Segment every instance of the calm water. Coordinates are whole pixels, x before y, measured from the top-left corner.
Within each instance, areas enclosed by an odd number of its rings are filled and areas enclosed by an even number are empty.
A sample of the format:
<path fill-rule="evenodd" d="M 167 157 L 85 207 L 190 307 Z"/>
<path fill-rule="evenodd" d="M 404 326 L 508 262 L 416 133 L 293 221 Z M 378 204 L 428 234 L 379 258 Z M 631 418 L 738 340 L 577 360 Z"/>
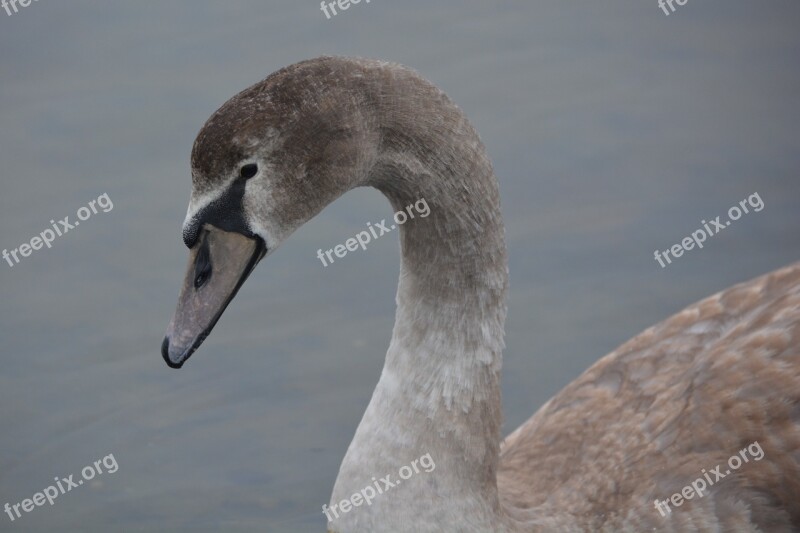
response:
<path fill-rule="evenodd" d="M 158 351 L 174 306 L 187 255 L 179 234 L 189 195 L 188 157 L 194 136 L 209 114 L 234 93 L 289 63 L 323 54 L 372 56 L 408 63 L 444 89 L 471 117 L 493 156 L 503 195 L 512 274 L 504 384 L 507 432 L 513 429 L 588 365 L 639 331 L 703 296 L 800 258 L 800 70 L 800 4 L 793 0 L 704 2 L 692 0 L 667 17 L 653 0 L 624 2 L 446 2 L 372 0 L 326 20 L 316 0 L 246 1 L 97 2 L 40 0 L 10 17 L 0 10 L 0 248 L 14 249 L 91 202 L 106 193 L 113 204 L 15 265 L 0 262 L 0 505 L 17 503 L 112 453 L 119 467 L 13 522 L 0 513 L 0 531 L 323 531 L 322 504 L 327 502 L 338 466 L 378 378 L 392 328 L 399 247 L 394 233 L 324 269 L 315 255 L 392 212 L 378 192 L 355 191 L 326 210 L 259 267 L 203 347 L 182 372 L 168 370 Z M 662 270 L 653 256 L 756 191 L 766 205 Z"/>

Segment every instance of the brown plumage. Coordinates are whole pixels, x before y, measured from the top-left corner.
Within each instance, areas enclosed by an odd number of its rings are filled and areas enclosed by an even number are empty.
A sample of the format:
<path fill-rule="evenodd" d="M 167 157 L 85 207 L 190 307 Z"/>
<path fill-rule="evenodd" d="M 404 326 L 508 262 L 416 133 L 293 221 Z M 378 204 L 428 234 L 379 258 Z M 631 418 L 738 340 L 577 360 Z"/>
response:
<path fill-rule="evenodd" d="M 701 301 L 645 331 L 594 364 L 590 369 L 560 392 L 503 442 L 498 478 L 501 499 L 511 508 L 545 507 L 557 514 L 565 511 L 578 517 L 577 524 L 589 530 L 619 530 L 730 531 L 800 531 L 800 274 L 800 262 L 726 290 Z M 756 440 L 764 450 L 763 460 L 746 463 L 732 474 L 717 481 L 707 495 L 683 503 L 664 517 L 655 509 L 654 499 L 665 500 L 720 463 L 726 472 L 728 459 Z"/>

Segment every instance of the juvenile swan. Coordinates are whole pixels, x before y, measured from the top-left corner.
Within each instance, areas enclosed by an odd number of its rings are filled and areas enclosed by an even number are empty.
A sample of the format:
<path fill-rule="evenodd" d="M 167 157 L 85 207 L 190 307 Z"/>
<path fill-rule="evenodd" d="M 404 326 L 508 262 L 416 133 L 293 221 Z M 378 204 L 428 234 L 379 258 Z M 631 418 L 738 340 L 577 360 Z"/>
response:
<path fill-rule="evenodd" d="M 725 290 L 648 329 L 593 365 L 501 443 L 500 370 L 506 312 L 507 262 L 497 183 L 484 148 L 472 125 L 444 93 L 406 67 L 381 61 L 324 57 L 288 66 L 232 98 L 210 117 L 195 141 L 191 158 L 193 190 L 182 233 L 191 257 L 178 305 L 161 349 L 167 365 L 179 369 L 201 344 L 255 265 L 303 224 L 344 193 L 358 186 L 375 186 L 398 211 L 424 198 L 430 208 L 429 217 L 411 219 L 400 227 L 402 257 L 395 326 L 380 380 L 342 463 L 331 497 L 331 532 L 395 532 L 750 531 L 779 532 L 800 530 L 800 263 Z M 400 485 L 344 512 L 342 502 L 390 473 L 396 482 L 399 469 L 428 453 L 436 470 L 411 476 Z"/>

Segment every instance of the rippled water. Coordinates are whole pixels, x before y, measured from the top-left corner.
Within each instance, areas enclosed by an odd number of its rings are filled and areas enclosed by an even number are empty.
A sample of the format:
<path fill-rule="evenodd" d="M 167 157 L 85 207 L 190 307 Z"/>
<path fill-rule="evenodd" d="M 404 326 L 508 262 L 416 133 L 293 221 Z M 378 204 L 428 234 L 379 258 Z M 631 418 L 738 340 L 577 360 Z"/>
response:
<path fill-rule="evenodd" d="M 390 235 L 324 269 L 315 255 L 392 212 L 376 191 L 355 191 L 335 203 L 259 266 L 203 347 L 180 373 L 166 368 L 158 347 L 174 306 L 187 254 L 179 235 L 190 188 L 188 157 L 193 138 L 209 114 L 234 93 L 284 65 L 323 53 L 387 58 L 413 66 L 444 89 L 469 114 L 487 145 L 501 183 L 511 260 L 511 291 L 504 384 L 507 432 L 514 428 L 588 365 L 639 331 L 707 294 L 799 259 L 800 125 L 800 5 L 790 0 L 769 3 L 691 1 L 668 17 L 650 2 L 448 3 L 372 0 L 326 20 L 316 1 L 57 2 L 41 0 L 10 17 L 0 10 L 0 247 L 11 250 L 26 242 L 105 193 L 114 203 L 12 267 L 0 261 L 0 505 L 17 503 L 112 453 L 120 465 L 15 521 L 0 513 L 0 531 L 323 531 L 322 504 L 327 502 L 340 462 L 379 374 L 392 326 L 398 259 L 397 236 Z M 665 249 L 755 191 L 766 205 L 663 270 L 653 259 L 654 249 Z"/>

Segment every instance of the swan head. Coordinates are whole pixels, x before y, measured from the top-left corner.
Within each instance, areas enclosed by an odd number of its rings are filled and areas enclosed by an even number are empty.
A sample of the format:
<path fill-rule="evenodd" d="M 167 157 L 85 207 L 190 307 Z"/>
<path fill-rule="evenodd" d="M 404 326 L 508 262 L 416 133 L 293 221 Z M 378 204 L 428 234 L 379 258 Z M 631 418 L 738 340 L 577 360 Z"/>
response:
<path fill-rule="evenodd" d="M 341 59 L 322 58 L 287 67 L 233 97 L 210 117 L 196 138 L 191 156 L 192 194 L 183 227 L 183 241 L 190 251 L 189 262 L 176 309 L 162 345 L 162 356 L 170 367 L 180 368 L 205 339 L 225 309 L 256 265 L 294 231 L 349 189 L 364 184 L 373 156 L 369 148 L 375 136 L 359 109 L 358 90 L 351 86 L 365 79 L 357 65 Z"/>

